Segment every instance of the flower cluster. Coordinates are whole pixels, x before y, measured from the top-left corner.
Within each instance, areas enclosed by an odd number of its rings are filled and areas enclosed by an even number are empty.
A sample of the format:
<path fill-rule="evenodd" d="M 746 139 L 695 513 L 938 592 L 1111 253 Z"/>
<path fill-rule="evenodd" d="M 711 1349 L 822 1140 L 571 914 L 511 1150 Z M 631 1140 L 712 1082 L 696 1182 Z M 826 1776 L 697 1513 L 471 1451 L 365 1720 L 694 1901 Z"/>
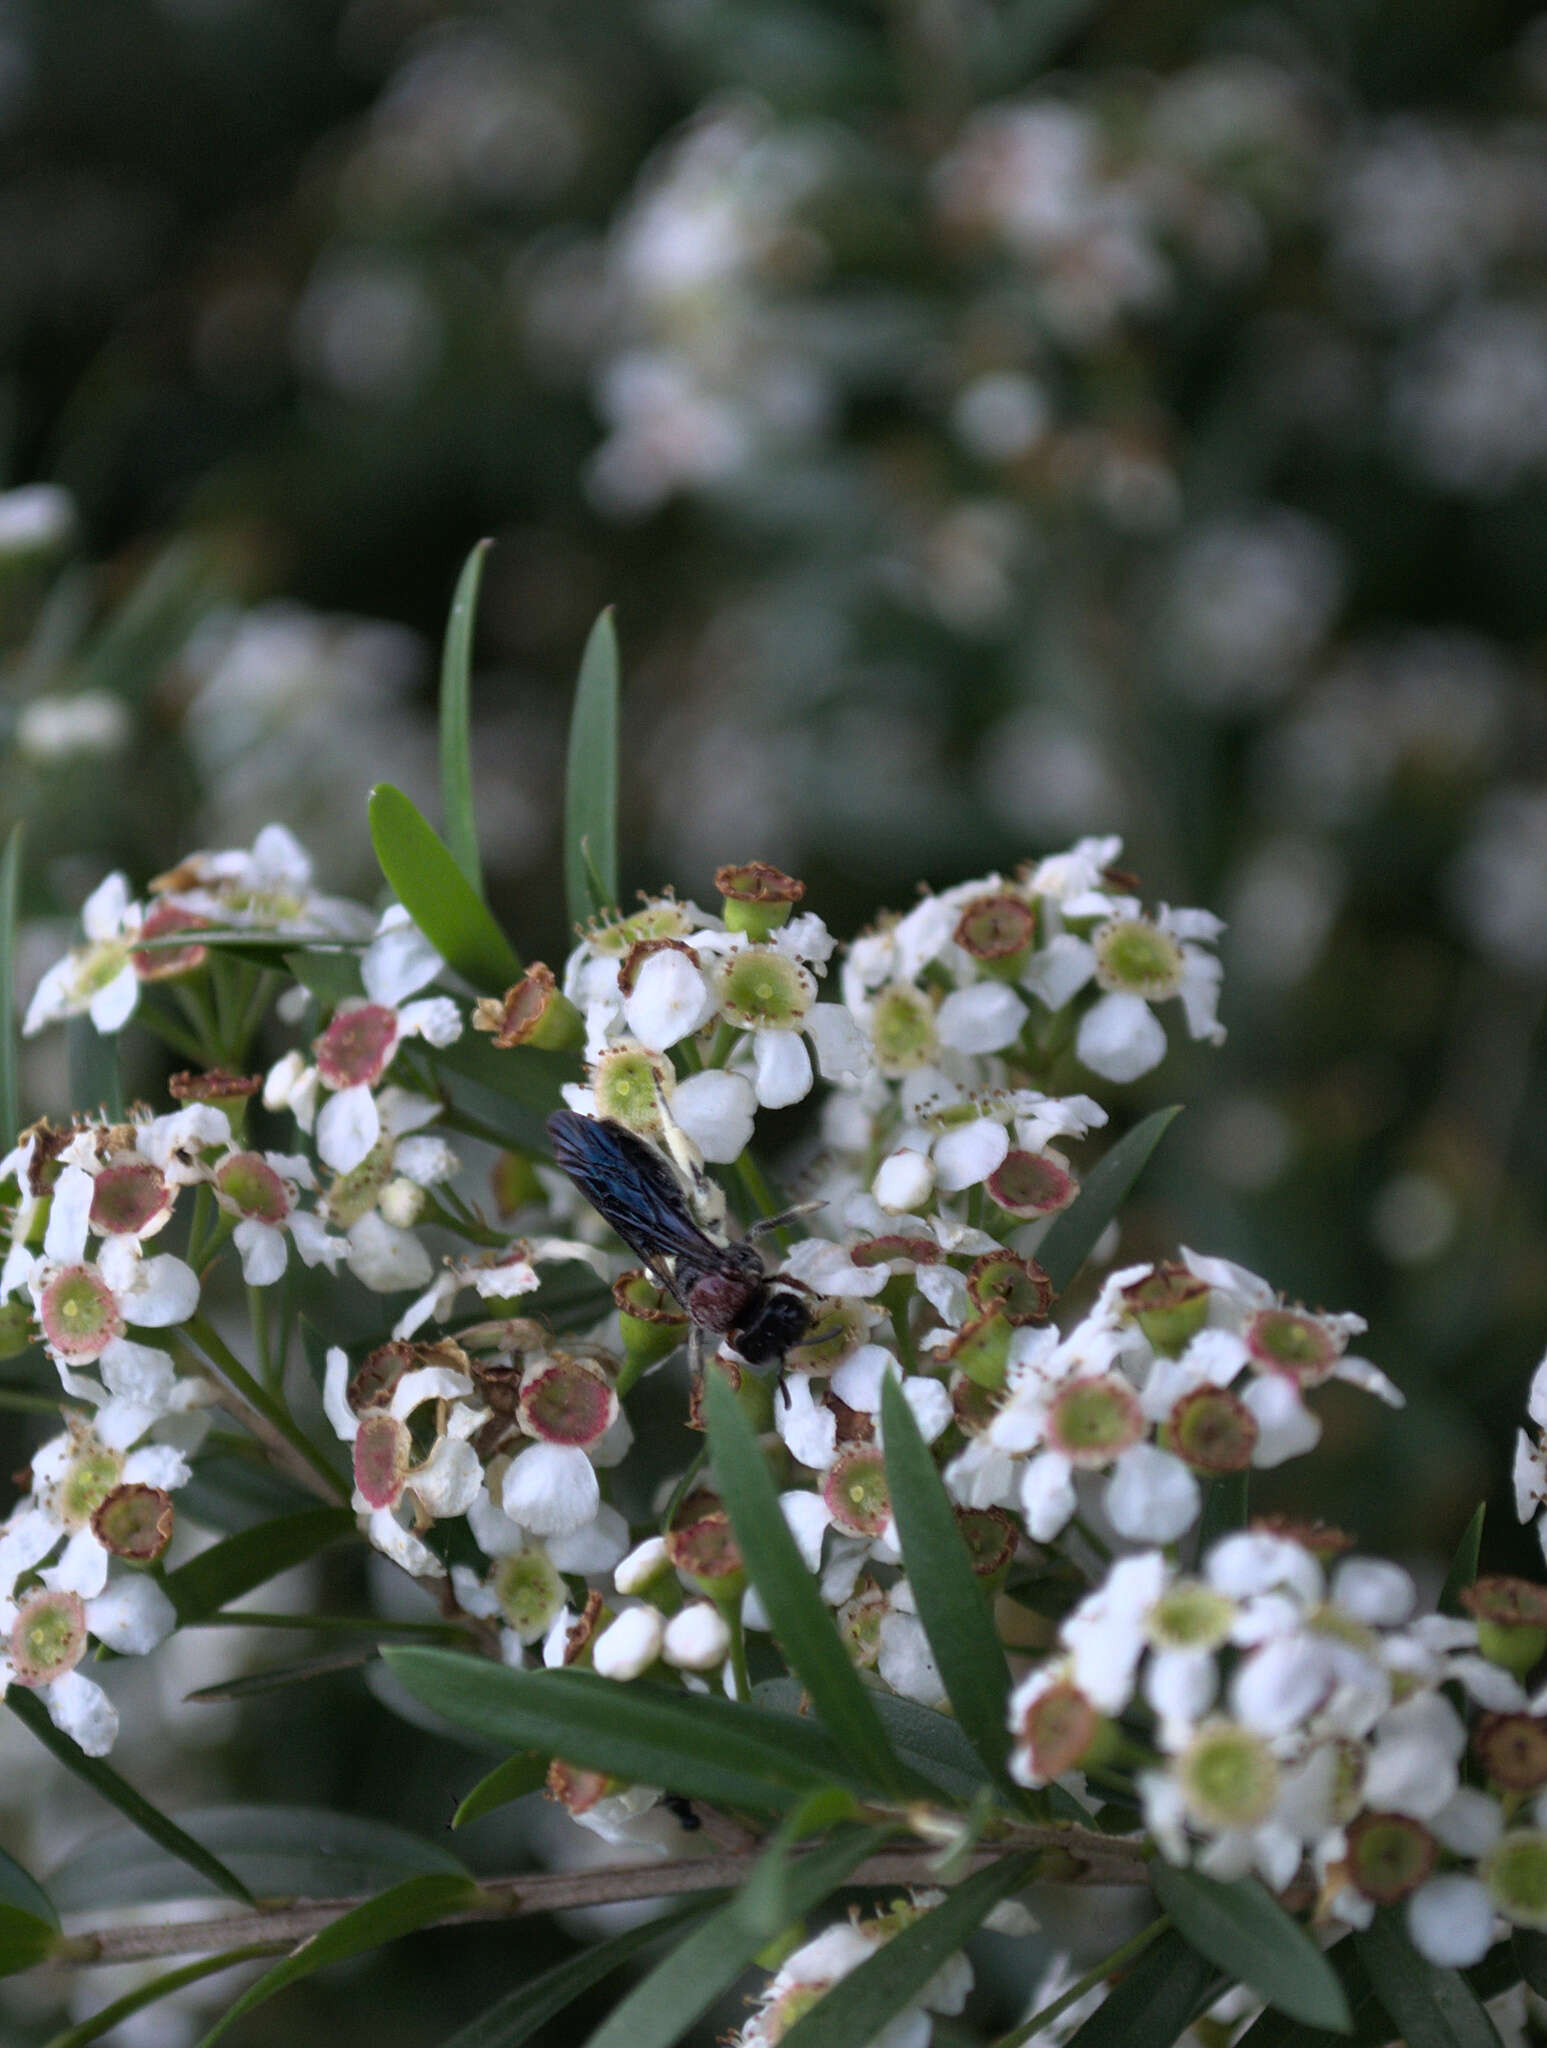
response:
<path fill-rule="evenodd" d="M 1431 1960 L 1458 1968 L 1478 1961 L 1493 1942 L 1497 1917 L 1527 1928 L 1547 1924 L 1547 1732 L 1521 1682 L 1547 1648 L 1547 1590 L 1504 1579 L 1481 1579 L 1466 1594 L 1467 1613 L 1419 1615 L 1411 1576 L 1387 1561 L 1344 1555 L 1328 1573 L 1328 1560 L 1348 1541 L 1325 1529 L 1296 1535 L 1256 1526 L 1216 1542 L 1188 1574 L 1155 1549 L 1122 1558 L 1061 1623 L 1056 1653 L 1019 1683 L 1008 1705 L 1014 1776 L 1033 1787 L 1115 1767 L 1130 1771 L 1147 1827 L 1166 1859 L 1226 1880 L 1256 1872 L 1276 1893 L 1288 1890 L 1306 1869 L 1315 1880 L 1318 1912 L 1329 1924 L 1367 1926 L 1378 1906 L 1403 1902 L 1410 1939 Z"/>

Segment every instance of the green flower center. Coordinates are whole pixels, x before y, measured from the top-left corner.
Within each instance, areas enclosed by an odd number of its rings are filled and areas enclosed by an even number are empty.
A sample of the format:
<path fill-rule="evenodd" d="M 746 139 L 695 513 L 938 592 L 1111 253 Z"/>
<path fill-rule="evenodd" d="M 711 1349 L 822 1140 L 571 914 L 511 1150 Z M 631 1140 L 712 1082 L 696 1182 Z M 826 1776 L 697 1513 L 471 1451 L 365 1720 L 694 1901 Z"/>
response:
<path fill-rule="evenodd" d="M 751 1028 L 793 1028 L 805 1016 L 815 996 L 815 982 L 799 963 L 771 947 L 749 946 L 726 962 L 720 977 L 721 1008 L 730 1020 Z"/>
<path fill-rule="evenodd" d="M 1144 1428 L 1143 1417 L 1132 1388 L 1111 1376 L 1074 1382 L 1059 1394 L 1050 1408 L 1047 1433 L 1049 1442 L 1078 1465 L 1100 1466 L 1136 1443 Z"/>
<path fill-rule="evenodd" d="M 892 1506 L 881 1454 L 867 1445 L 844 1454 L 830 1469 L 824 1487 L 824 1498 L 836 1525 L 850 1534 L 880 1536 L 890 1520 Z"/>
<path fill-rule="evenodd" d="M 1533 1829 L 1506 1834 L 1483 1861 L 1479 1872 L 1499 1911 L 1515 1924 L 1540 1929 L 1547 1928 L 1547 1834 Z"/>
<path fill-rule="evenodd" d="M 57 1507 L 61 1520 L 72 1529 L 85 1527 L 119 1481 L 124 1461 L 120 1455 L 99 1445 L 84 1450 L 67 1466 L 58 1490 Z"/>
<path fill-rule="evenodd" d="M 1223 1643 L 1228 1637 L 1235 1614 L 1235 1604 L 1229 1598 L 1198 1580 L 1182 1580 L 1169 1588 L 1151 1608 L 1145 1624 L 1151 1642 L 1160 1649 L 1211 1649 Z"/>
<path fill-rule="evenodd" d="M 65 1358 L 85 1362 L 96 1359 L 109 1342 L 123 1333 L 125 1323 L 111 1289 L 93 1268 L 81 1265 L 62 1269 L 47 1285 L 40 1300 L 40 1319 L 48 1345 Z"/>
<path fill-rule="evenodd" d="M 272 1225 L 282 1224 L 290 1210 L 285 1187 L 278 1173 L 258 1154 L 248 1152 L 233 1155 L 221 1163 L 215 1174 L 215 1187 L 243 1217 Z"/>
<path fill-rule="evenodd" d="M 891 1079 L 935 1060 L 940 1048 L 934 1005 L 926 993 L 908 984 L 895 983 L 880 991 L 873 1002 L 870 1027 L 876 1058 L 882 1073 Z"/>
<path fill-rule="evenodd" d="M 85 1651 L 87 1630 L 84 1606 L 78 1595 L 68 1592 L 45 1591 L 37 1594 L 23 1604 L 12 1627 L 9 1646 L 16 1677 L 25 1686 L 43 1685 L 71 1670 Z"/>
<path fill-rule="evenodd" d="M 1181 983 L 1182 953 L 1177 940 L 1146 919 L 1112 919 L 1093 934 L 1097 983 L 1106 991 L 1138 995 L 1148 1001 L 1159 1001 L 1175 995 Z"/>
<path fill-rule="evenodd" d="M 1255 1826 L 1266 1818 L 1278 1797 L 1279 1768 L 1263 1740 L 1232 1723 L 1206 1724 L 1177 1762 L 1178 1780 L 1190 1814 L 1201 1827 L 1211 1830 Z"/>
<path fill-rule="evenodd" d="M 566 1590 L 561 1576 L 543 1549 L 533 1548 L 501 1560 L 493 1573 L 492 1587 L 505 1620 L 523 1642 L 531 1642 L 544 1633 L 565 1602 Z"/>

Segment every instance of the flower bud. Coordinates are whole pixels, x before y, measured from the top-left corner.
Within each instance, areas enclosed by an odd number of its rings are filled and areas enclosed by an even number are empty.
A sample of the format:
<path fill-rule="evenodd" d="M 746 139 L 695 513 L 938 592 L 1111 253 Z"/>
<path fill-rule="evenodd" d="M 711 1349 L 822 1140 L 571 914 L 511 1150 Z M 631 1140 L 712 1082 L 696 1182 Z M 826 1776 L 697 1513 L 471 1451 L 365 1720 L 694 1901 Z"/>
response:
<path fill-rule="evenodd" d="M 728 930 L 746 933 L 754 942 L 763 941 L 788 921 L 793 905 L 805 895 L 805 884 L 766 863 L 756 861 L 719 867 L 715 876 L 715 886 L 724 901 L 724 920 Z"/>
<path fill-rule="evenodd" d="M 1459 1594 L 1463 1605 L 1478 1621 L 1478 1647 L 1484 1656 L 1523 1679 L 1534 1667 L 1547 1647 L 1547 1588 L 1515 1576 L 1495 1574 L 1482 1576 Z"/>
<path fill-rule="evenodd" d="M 1206 1321 L 1211 1290 L 1208 1284 L 1179 1263 L 1158 1263 L 1146 1276 L 1122 1289 L 1124 1307 L 1156 1351 L 1167 1356 L 1177 1356 Z"/>
<path fill-rule="evenodd" d="M 542 962 L 532 962 L 522 977 L 499 997 L 481 997 L 475 1005 L 472 1020 L 473 1029 L 492 1034 L 497 1049 L 509 1049 L 527 1044 L 546 1050 L 565 1050 L 582 1043 L 585 1033 L 584 1021 L 576 1007 L 558 990 L 553 972 Z"/>
<path fill-rule="evenodd" d="M 718 1669 L 730 1652 L 731 1631 L 719 1607 L 708 1601 L 697 1601 L 687 1605 L 667 1623 L 661 1653 L 667 1663 L 684 1670 L 707 1671 Z"/>

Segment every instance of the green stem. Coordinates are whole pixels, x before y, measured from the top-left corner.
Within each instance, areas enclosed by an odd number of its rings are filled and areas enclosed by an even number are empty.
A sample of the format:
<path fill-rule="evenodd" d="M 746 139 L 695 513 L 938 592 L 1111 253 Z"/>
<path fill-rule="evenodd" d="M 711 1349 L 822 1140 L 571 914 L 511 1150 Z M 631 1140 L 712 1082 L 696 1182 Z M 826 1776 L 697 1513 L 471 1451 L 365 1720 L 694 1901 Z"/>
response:
<path fill-rule="evenodd" d="M 739 1028 L 722 1019 L 717 1026 L 708 1051 L 704 1058 L 704 1065 L 709 1068 L 724 1068 L 741 1035 Z"/>
<path fill-rule="evenodd" d="M 278 1433 L 326 1484 L 331 1494 L 347 1502 L 350 1489 L 321 1452 L 311 1442 L 280 1402 L 243 1366 L 204 1317 L 195 1316 L 183 1326 L 184 1332 L 241 1398 Z"/>
<path fill-rule="evenodd" d="M 208 993 L 196 982 L 178 982 L 169 984 L 174 999 L 192 1026 L 199 1045 L 197 1056 L 203 1066 L 218 1066 L 222 1057 L 222 1037 Z"/>
<path fill-rule="evenodd" d="M 148 2005 L 206 1977 L 220 1973 L 241 1963 L 274 1954 L 290 1944 L 280 1941 L 257 1941 L 211 1955 L 143 1982 L 78 2025 L 52 2036 L 45 2048 L 82 2048 Z"/>
<path fill-rule="evenodd" d="M 52 1395 L 4 1387 L 0 1387 L 0 1411 L 31 1412 L 59 1415 L 68 1403 L 68 1398 L 62 1392 Z"/>
<path fill-rule="evenodd" d="M 752 1689 L 746 1654 L 745 1633 L 741 1617 L 740 1601 L 726 1604 L 721 1610 L 730 1628 L 730 1659 L 737 1700 L 743 1703 L 750 1702 Z"/>
<path fill-rule="evenodd" d="M 175 1052 L 197 1065 L 205 1064 L 202 1047 L 194 1036 L 188 1033 L 168 1015 L 164 1008 L 143 1003 L 138 1013 L 139 1021 L 157 1036 Z"/>
<path fill-rule="evenodd" d="M 1089 1525 L 1085 1518 L 1077 1514 L 1072 1519 L 1071 1526 L 1075 1528 L 1085 1542 L 1104 1564 L 1110 1564 L 1114 1555 L 1110 1547 Z"/>
<path fill-rule="evenodd" d="M 991 2048 L 1020 2048 L 1071 2006 L 1117 1971 L 1131 1963 L 1169 1927 L 1170 1921 L 1162 1914 L 1100 1962 L 1061 1994 L 1011 2032 L 998 2038 Z"/>
<path fill-rule="evenodd" d="M 440 1638 L 461 1636 L 465 1631 L 463 1625 L 454 1621 L 412 1621 L 387 1619 L 379 1616 L 333 1616 L 302 1613 L 288 1614 L 242 1610 L 231 1612 L 218 1612 L 197 1618 L 182 1625 L 203 1628 L 226 1627 L 251 1627 L 297 1630 L 340 1631 L 363 1631 L 383 1636 L 400 1635 Z"/>
<path fill-rule="evenodd" d="M 279 1385 L 272 1348 L 268 1299 L 265 1290 L 249 1283 L 246 1290 L 254 1348 L 257 1355 L 260 1376 L 263 1384 L 276 1392 Z"/>

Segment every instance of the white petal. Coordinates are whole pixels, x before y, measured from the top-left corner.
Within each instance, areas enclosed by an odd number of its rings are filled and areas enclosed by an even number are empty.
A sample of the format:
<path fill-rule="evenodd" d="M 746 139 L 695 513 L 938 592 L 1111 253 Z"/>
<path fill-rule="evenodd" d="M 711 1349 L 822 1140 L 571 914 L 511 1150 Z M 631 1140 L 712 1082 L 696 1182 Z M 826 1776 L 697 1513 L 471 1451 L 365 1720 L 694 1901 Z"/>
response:
<path fill-rule="evenodd" d="M 358 1434 L 359 1420 L 348 1404 L 345 1391 L 350 1375 L 350 1362 L 343 1348 L 331 1347 L 326 1354 L 323 1394 L 323 1406 L 328 1420 L 341 1440 L 352 1443 Z"/>
<path fill-rule="evenodd" d="M 724 1661 L 729 1652 L 730 1632 L 721 1611 L 708 1601 L 695 1601 L 684 1607 L 667 1623 L 661 1650 L 665 1661 L 679 1668 L 700 1671 L 712 1670 Z"/>
<path fill-rule="evenodd" d="M 1408 1573 L 1393 1563 L 1379 1559 L 1347 1558 L 1334 1571 L 1330 1590 L 1333 1602 L 1364 1623 L 1374 1627 L 1391 1628 L 1400 1626 L 1412 1613 L 1417 1601 L 1416 1587 Z"/>
<path fill-rule="evenodd" d="M 445 962 L 411 920 L 404 906 L 395 903 L 383 914 L 375 936 L 359 958 L 364 991 L 371 1002 L 393 1008 L 437 976 Z"/>
<path fill-rule="evenodd" d="M 1267 1374 L 1252 1380 L 1242 1391 L 1240 1397 L 1259 1424 L 1259 1438 L 1253 1452 L 1253 1465 L 1267 1470 L 1313 1449 L 1321 1434 L 1321 1422 L 1303 1400 L 1295 1383 L 1283 1375 Z"/>
<path fill-rule="evenodd" d="M 1103 996 L 1081 1021 L 1076 1038 L 1076 1056 L 1086 1068 L 1118 1084 L 1132 1082 L 1160 1064 L 1167 1049 L 1166 1033 L 1142 998 L 1132 994 L 1112 993 Z"/>
<path fill-rule="evenodd" d="M 368 1525 L 369 1540 L 374 1547 L 414 1577 L 445 1577 L 445 1567 L 420 1539 L 398 1522 L 392 1509 L 384 1507 L 371 1512 Z"/>
<path fill-rule="evenodd" d="M 87 1600 L 100 1593 L 107 1582 L 109 1554 L 88 1526 L 73 1533 L 56 1565 L 46 1570 L 43 1575 L 45 1583 L 56 1590 L 75 1592 Z"/>
<path fill-rule="evenodd" d="M 653 1607 L 641 1604 L 627 1609 L 596 1637 L 592 1650 L 593 1667 L 601 1676 L 621 1680 L 633 1679 L 645 1671 L 658 1659 L 665 1630 L 664 1617 Z"/>
<path fill-rule="evenodd" d="M 441 1048 L 457 1042 L 462 1035 L 463 1023 L 457 1004 L 448 996 L 426 998 L 406 1005 L 397 1013 L 401 1035 L 422 1037 L 431 1046 Z"/>
<path fill-rule="evenodd" d="M 1475 1859 L 1485 1855 L 1496 1843 L 1503 1831 L 1503 1815 L 1497 1800 L 1482 1791 L 1463 1787 L 1456 1792 L 1446 1806 L 1430 1818 L 1429 1826 L 1441 1843 L 1455 1854 Z"/>
<path fill-rule="evenodd" d="M 820 1568 L 823 1540 L 831 1519 L 825 1503 L 817 1493 L 799 1489 L 783 1492 L 779 1497 L 779 1505 L 807 1568 L 815 1574 Z"/>
<path fill-rule="evenodd" d="M 338 1173 L 349 1173 L 363 1162 L 375 1145 L 380 1135 L 380 1118 L 375 1095 L 368 1085 L 361 1083 L 341 1090 L 329 1096 L 317 1116 L 316 1135 L 318 1153 L 326 1165 Z"/>
<path fill-rule="evenodd" d="M 586 1575 L 611 1573 L 629 1548 L 628 1524 L 617 1510 L 604 1503 L 598 1509 L 593 1519 L 575 1531 L 555 1534 L 547 1538 L 546 1547 L 551 1561 L 560 1572 Z"/>
<path fill-rule="evenodd" d="M 795 1462 L 813 1470 L 827 1470 L 833 1462 L 836 1452 L 836 1416 L 829 1407 L 815 1403 L 808 1380 L 799 1374 L 786 1378 L 783 1391 L 774 1397 L 774 1424 Z"/>
<path fill-rule="evenodd" d="M 601 1501 L 595 1470 L 583 1451 L 573 1447 L 537 1442 L 515 1457 L 506 1473 L 502 1495 L 503 1511 L 515 1522 L 541 1536 L 572 1532 L 592 1520 Z"/>
<path fill-rule="evenodd" d="M 649 1051 L 662 1052 L 697 1030 L 713 1010 L 713 999 L 701 971 L 685 953 L 669 947 L 648 956 L 640 966 L 632 990 L 624 1002 L 624 1014 L 630 1033 Z"/>
<path fill-rule="evenodd" d="M 160 1328 L 183 1323 L 197 1311 L 199 1299 L 199 1280 L 188 1264 L 172 1255 L 160 1255 L 140 1262 L 131 1293 L 121 1297 L 121 1305 L 128 1320 L 139 1327 Z M 107 1272 L 107 1254 L 128 1241 L 118 1240 L 103 1247 L 102 1269 Z"/>
<path fill-rule="evenodd" d="M 943 1190 L 955 1192 L 980 1183 L 996 1170 L 1009 1152 L 1009 1133 L 1007 1127 L 993 1119 L 980 1117 L 969 1123 L 946 1131 L 937 1140 L 934 1147 L 934 1160 L 938 1184 Z"/>
<path fill-rule="evenodd" d="M 1074 1514 L 1077 1504 L 1070 1461 L 1060 1453 L 1046 1452 L 1028 1461 L 1022 1476 L 1020 1498 L 1027 1520 L 1027 1531 L 1034 1541 L 1046 1543 L 1058 1535 Z"/>
<path fill-rule="evenodd" d="M 111 1749 L 118 1733 L 119 1718 L 117 1710 L 101 1687 L 75 1669 L 38 1690 L 54 1725 L 77 1742 L 87 1756 L 104 1757 Z"/>
<path fill-rule="evenodd" d="M 1035 953 L 1022 977 L 1022 985 L 1035 995 L 1051 1010 L 1059 1010 L 1089 981 L 1095 971 L 1095 952 L 1087 942 L 1067 933 L 1060 933 Z"/>
<path fill-rule="evenodd" d="M 469 1376 L 449 1367 L 431 1366 L 415 1369 L 403 1375 L 393 1388 L 389 1411 L 396 1420 L 407 1420 L 418 1406 L 435 1399 L 459 1400 L 473 1393 L 473 1382 Z"/>
<path fill-rule="evenodd" d="M 486 1485 L 466 1511 L 469 1528 L 480 1548 L 491 1558 L 519 1553 L 525 1546 L 525 1536 L 519 1525 L 512 1521 L 493 1500 Z"/>
<path fill-rule="evenodd" d="M 425 1287 L 432 1277 L 434 1270 L 428 1253 L 413 1233 L 392 1227 L 374 1209 L 357 1219 L 348 1230 L 349 1250 L 346 1261 L 349 1271 L 372 1291 L 386 1293 Z"/>
<path fill-rule="evenodd" d="M 110 1393 L 152 1408 L 159 1414 L 169 1407 L 175 1383 L 175 1373 L 170 1355 L 158 1348 L 120 1338 L 112 1341 L 104 1348 L 99 1364 L 103 1380 Z"/>
<path fill-rule="evenodd" d="M 89 1006 L 89 1013 L 93 1026 L 101 1034 L 106 1035 L 118 1031 L 134 1011 L 139 997 L 139 978 L 131 961 L 126 961 L 117 975 L 93 996 Z"/>
<path fill-rule="evenodd" d="M 811 1060 L 800 1031 L 767 1029 L 756 1032 L 753 1042 L 756 1101 L 765 1108 L 782 1108 L 801 1100 L 810 1092 L 813 1081 Z"/>
<path fill-rule="evenodd" d="M 756 1102 L 753 1088 L 744 1076 L 711 1069 L 680 1082 L 672 1094 L 670 1104 L 673 1119 L 698 1147 L 706 1161 L 716 1164 L 733 1164 L 752 1140 Z"/>
<path fill-rule="evenodd" d="M 927 1152 L 912 1148 L 901 1148 L 883 1161 L 872 1182 L 872 1192 L 876 1201 L 883 1210 L 893 1215 L 914 1211 L 927 1202 L 934 1189 L 934 1169 Z"/>
<path fill-rule="evenodd" d="M 125 1460 L 122 1473 L 122 1483 L 150 1485 L 165 1491 L 174 1491 L 189 1482 L 192 1472 L 183 1449 L 170 1443 L 151 1443 L 132 1451 Z"/>
<path fill-rule="evenodd" d="M 1252 1731 L 1270 1737 L 1288 1733 L 1313 1714 L 1330 1694 L 1336 1679 L 1330 1655 L 1325 1646 L 1291 1635 L 1268 1643 L 1248 1656 L 1236 1671 L 1229 1694 L 1235 1715 Z"/>
<path fill-rule="evenodd" d="M 0 1600 L 9 1599 L 18 1576 L 40 1563 L 54 1548 L 63 1532 L 59 1523 L 41 1509 L 36 1507 L 19 1511 L 0 1535 Z"/>
<path fill-rule="evenodd" d="M 814 1046 L 818 1066 L 824 1078 L 833 1081 L 856 1081 L 863 1078 L 872 1063 L 867 1038 L 851 1014 L 844 1005 L 818 1002 L 805 1015 L 804 1027 Z"/>
<path fill-rule="evenodd" d="M 283 1277 L 288 1258 L 288 1248 L 284 1232 L 276 1226 L 251 1218 L 243 1218 L 234 1226 L 233 1239 L 241 1258 L 243 1277 L 247 1285 L 257 1287 L 271 1285 Z"/>
<path fill-rule="evenodd" d="M 89 941 L 99 942 L 119 936 L 125 924 L 130 901 L 127 879 L 122 871 L 115 871 L 104 878 L 83 903 L 81 913 L 82 930 Z"/>
<path fill-rule="evenodd" d="M 1218 1669 L 1213 1652 L 1206 1650 L 1169 1650 L 1153 1655 L 1146 1670 L 1143 1688 L 1145 1698 L 1168 1727 L 1167 1747 L 1180 1747 L 1189 1725 L 1194 1723 L 1213 1706 L 1218 1686 Z M 1168 1739 L 1180 1732 L 1180 1740 Z"/>
<path fill-rule="evenodd" d="M 879 1411 L 884 1378 L 900 1378 L 900 1367 L 892 1354 L 879 1344 L 863 1344 L 831 1375 L 831 1390 L 849 1407 L 872 1415 Z"/>
<path fill-rule="evenodd" d="M 1194 1524 L 1202 1508 L 1202 1493 L 1195 1475 L 1181 1460 L 1145 1441 L 1130 1446 L 1118 1459 L 1104 1496 L 1105 1511 L 1114 1528 L 1129 1541 L 1164 1543 L 1174 1541 Z"/>
<path fill-rule="evenodd" d="M 1414 1947 L 1431 1962 L 1447 1968 L 1465 1968 L 1480 1962 L 1492 1944 L 1495 1912 L 1485 1887 L 1478 1880 L 1457 1874 L 1445 1874 L 1430 1879 L 1408 1898 L 1405 1911 L 1407 1933 Z"/>
<path fill-rule="evenodd" d="M 946 1703 L 947 1695 L 922 1626 L 915 1616 L 891 1611 L 882 1617 L 879 1629 L 878 1670 L 891 1690 L 931 1708 L 938 1708 Z"/>
<path fill-rule="evenodd" d="M 954 1414 L 948 1390 L 941 1382 L 926 1375 L 907 1376 L 902 1382 L 902 1392 L 913 1414 L 921 1434 L 927 1443 L 933 1443 L 953 1422 Z"/>
<path fill-rule="evenodd" d="M 1012 1045 L 1019 1036 L 1029 1011 L 1011 986 L 995 980 L 984 980 L 966 988 L 955 990 L 945 998 L 936 1016 L 941 1043 L 957 1051 L 969 1055 L 988 1055 Z"/>
<path fill-rule="evenodd" d="M 94 1193 L 94 1178 L 80 1165 L 69 1165 L 62 1170 L 53 1189 L 43 1249 L 45 1259 L 66 1264 L 76 1263 L 83 1258 L 87 1240 L 88 1216 Z"/>
<path fill-rule="evenodd" d="M 451 1518 L 465 1513 L 480 1493 L 483 1481 L 482 1464 L 472 1443 L 447 1436 L 437 1441 L 425 1463 L 410 1474 L 408 1483 L 426 1511 L 436 1519 Z"/>
<path fill-rule="evenodd" d="M 125 1655 L 146 1655 L 173 1632 L 177 1621 L 176 1610 L 158 1582 L 140 1573 L 125 1573 L 87 1604 L 87 1620 L 91 1633 L 108 1648 Z"/>

